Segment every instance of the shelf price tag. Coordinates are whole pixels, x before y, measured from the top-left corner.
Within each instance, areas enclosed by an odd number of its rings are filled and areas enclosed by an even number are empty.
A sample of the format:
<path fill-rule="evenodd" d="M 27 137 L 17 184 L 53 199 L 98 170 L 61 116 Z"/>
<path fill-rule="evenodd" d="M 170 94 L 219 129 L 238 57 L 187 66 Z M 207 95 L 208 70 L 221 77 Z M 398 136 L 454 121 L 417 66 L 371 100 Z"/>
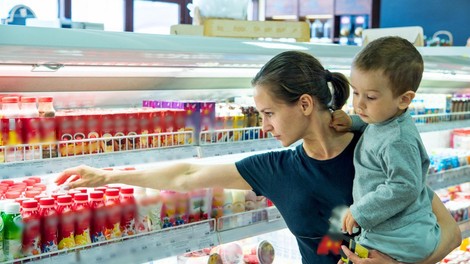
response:
<path fill-rule="evenodd" d="M 267 213 L 267 217 L 269 223 L 270 222 L 282 219 L 282 217 L 279 211 L 276 207 L 273 206 L 271 207 L 266 208 Z"/>
<path fill-rule="evenodd" d="M 69 253 L 57 255 L 57 256 L 46 257 L 39 260 L 35 260 L 32 262 L 36 263 L 45 264 L 45 263 L 52 264 L 67 264 L 76 263 L 76 257 L 75 252 L 69 252 Z"/>

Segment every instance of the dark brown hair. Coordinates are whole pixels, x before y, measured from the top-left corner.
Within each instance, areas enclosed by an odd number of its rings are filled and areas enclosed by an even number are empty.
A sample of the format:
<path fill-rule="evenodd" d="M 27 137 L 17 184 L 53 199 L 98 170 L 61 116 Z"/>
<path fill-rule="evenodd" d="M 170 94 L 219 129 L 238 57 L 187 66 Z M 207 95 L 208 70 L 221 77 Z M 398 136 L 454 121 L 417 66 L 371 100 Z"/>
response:
<path fill-rule="evenodd" d="M 357 54 L 353 62 L 353 66 L 362 71 L 372 71 L 381 70 L 388 79 L 391 86 L 393 95 L 396 97 L 410 90 L 416 92 L 421 81 L 424 68 L 424 65 L 422 57 L 418 50 L 407 40 L 400 37 L 392 36 L 394 37 L 382 37 L 371 42 Z"/>
<path fill-rule="evenodd" d="M 330 72 L 324 68 L 318 60 L 311 55 L 303 52 L 295 51 L 286 51 L 277 55 L 265 64 L 257 74 L 252 81 L 253 86 L 261 85 L 269 88 L 270 94 L 278 100 L 290 105 L 296 103 L 303 94 L 307 94 L 315 98 L 325 110 L 329 108 L 334 110 L 341 109 L 349 96 L 349 83 L 347 79 L 343 74 L 335 72 Z M 327 83 L 330 82 L 333 88 L 333 98 Z"/>

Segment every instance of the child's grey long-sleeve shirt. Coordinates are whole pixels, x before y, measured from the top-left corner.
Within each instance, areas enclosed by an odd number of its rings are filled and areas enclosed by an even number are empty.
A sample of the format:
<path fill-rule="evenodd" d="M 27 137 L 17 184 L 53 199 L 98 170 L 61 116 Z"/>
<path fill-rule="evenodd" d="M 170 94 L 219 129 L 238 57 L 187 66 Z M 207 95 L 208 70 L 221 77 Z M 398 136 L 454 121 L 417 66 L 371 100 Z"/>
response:
<path fill-rule="evenodd" d="M 427 192 L 425 179 L 429 165 L 429 159 L 414 122 L 408 112 L 382 123 L 363 126 L 363 122 L 353 119 L 353 130 L 357 130 L 357 125 L 362 126 L 365 130 L 355 149 L 354 163 L 356 172 L 353 190 L 354 204 L 350 207 L 353 215 L 360 226 L 364 229 L 388 229 L 405 225 L 409 222 L 414 221 L 416 215 L 420 212 L 429 212 L 431 204 Z"/>
<path fill-rule="evenodd" d="M 353 130 L 365 127 L 364 134 L 356 146 L 354 157 L 354 163 L 356 172 L 353 187 L 353 196 L 354 202 L 350 209 L 355 220 L 364 230 L 359 242 L 368 246 L 384 252 L 401 261 L 416 261 L 423 258 L 436 247 L 439 241 L 440 231 L 435 217 L 432 211 L 432 191 L 427 188 L 425 180 L 429 165 L 429 159 L 426 151 L 414 122 L 407 111 L 399 116 L 378 124 L 369 124 L 366 128 L 363 122 L 353 118 Z M 420 256 L 395 255 L 389 251 L 393 246 L 391 236 L 403 239 L 404 244 L 421 245 L 426 247 Z M 410 237 L 411 232 L 422 231 L 418 237 Z M 422 238 L 427 239 L 429 243 L 423 243 Z M 384 238 L 382 242 L 378 237 Z M 404 250 L 396 250 L 400 252 Z"/>

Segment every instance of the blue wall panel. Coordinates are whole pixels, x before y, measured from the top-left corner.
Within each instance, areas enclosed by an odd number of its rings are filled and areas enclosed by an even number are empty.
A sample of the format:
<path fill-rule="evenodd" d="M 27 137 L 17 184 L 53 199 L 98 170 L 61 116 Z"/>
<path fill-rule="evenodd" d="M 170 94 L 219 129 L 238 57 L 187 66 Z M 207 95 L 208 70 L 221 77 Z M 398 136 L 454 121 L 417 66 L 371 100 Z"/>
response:
<path fill-rule="evenodd" d="M 470 36 L 470 0 L 449 0 L 445 1 L 441 0 L 381 0 L 380 27 L 423 26 L 424 33 L 429 39 L 437 30 L 446 30 L 452 33 L 454 40 L 454 46 L 464 46 L 467 40 Z"/>

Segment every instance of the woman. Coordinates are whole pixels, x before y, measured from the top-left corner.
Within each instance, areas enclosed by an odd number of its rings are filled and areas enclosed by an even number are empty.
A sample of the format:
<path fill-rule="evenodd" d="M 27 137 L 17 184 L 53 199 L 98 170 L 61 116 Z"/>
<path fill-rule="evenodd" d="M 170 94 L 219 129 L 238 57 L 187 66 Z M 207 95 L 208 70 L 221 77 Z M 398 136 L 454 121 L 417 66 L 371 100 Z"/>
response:
<path fill-rule="evenodd" d="M 262 68 L 252 81 L 255 104 L 263 119 L 263 130 L 270 133 L 286 147 L 302 138 L 304 143 L 293 149 L 289 149 L 251 156 L 235 163 L 207 165 L 180 163 L 138 171 L 108 171 L 82 166 L 66 170 L 55 181 L 61 185 L 70 177 L 74 177 L 69 187 L 93 187 L 113 183 L 121 183 L 157 189 L 168 189 L 180 191 L 211 187 L 252 190 L 272 200 L 282 215 L 288 227 L 297 239 L 303 263 L 337 263 L 339 255 L 317 255 L 318 244 L 329 228 L 329 220 L 333 207 L 352 204 L 352 184 L 354 175 L 353 158 L 353 150 L 360 136 L 360 133 L 338 132 L 330 126 L 332 119 L 330 111 L 342 108 L 349 95 L 349 85 L 344 75 L 325 70 L 318 60 L 308 54 L 294 51 L 288 51 L 275 56 Z M 434 211 L 443 226 L 443 236 L 439 250 L 432 255 L 427 263 L 434 263 L 444 256 L 459 243 L 454 235 L 457 227 L 446 210 L 436 206 Z M 372 263 L 393 263 L 392 259 L 374 252 L 368 260 Z"/>

